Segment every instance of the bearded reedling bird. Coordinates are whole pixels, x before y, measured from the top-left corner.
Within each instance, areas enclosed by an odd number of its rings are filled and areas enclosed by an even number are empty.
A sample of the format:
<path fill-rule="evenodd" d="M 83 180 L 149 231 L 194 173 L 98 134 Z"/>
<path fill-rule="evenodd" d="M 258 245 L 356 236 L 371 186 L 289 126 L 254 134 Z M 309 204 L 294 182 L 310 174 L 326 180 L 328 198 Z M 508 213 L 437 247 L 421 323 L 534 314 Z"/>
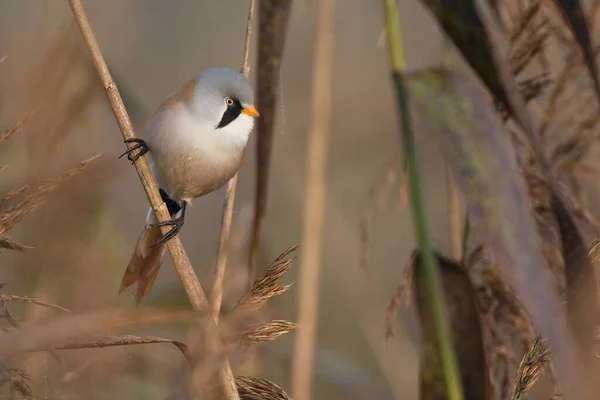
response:
<path fill-rule="evenodd" d="M 176 236 L 183 226 L 187 206 L 193 199 L 217 190 L 236 174 L 241 164 L 248 139 L 256 118 L 260 114 L 253 105 L 254 97 L 252 88 L 247 78 L 238 71 L 228 68 L 207 69 L 197 78 L 186 83 L 179 92 L 167 97 L 149 121 L 145 137 L 126 140 L 125 143 L 135 143 L 122 156 L 127 155 L 132 163 L 147 152 L 152 156 L 151 170 L 172 219 L 158 224 L 152 207 L 148 212 L 146 223 L 123 277 L 119 293 L 137 282 L 136 302 L 140 302 L 146 297 L 156 278 L 166 250 L 165 242 Z M 159 226 L 171 225 L 172 229 L 162 237 Z"/>

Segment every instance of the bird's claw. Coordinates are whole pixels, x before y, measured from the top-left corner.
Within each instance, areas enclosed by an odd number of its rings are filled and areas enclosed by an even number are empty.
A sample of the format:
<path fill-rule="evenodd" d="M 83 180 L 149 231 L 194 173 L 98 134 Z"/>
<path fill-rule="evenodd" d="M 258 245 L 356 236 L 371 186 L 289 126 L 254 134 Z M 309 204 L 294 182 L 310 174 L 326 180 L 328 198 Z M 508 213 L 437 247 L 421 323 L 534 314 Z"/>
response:
<path fill-rule="evenodd" d="M 174 219 L 149 225 L 152 227 L 159 227 L 169 225 L 173 226 L 173 228 L 160 239 L 155 243 L 151 246 L 153 247 L 157 245 L 161 244 L 173 238 L 178 234 L 182 227 L 184 223 L 184 217 L 180 217 Z"/>
<path fill-rule="evenodd" d="M 144 140 L 139 138 L 133 138 L 131 139 L 127 139 L 123 142 L 127 144 L 130 143 L 135 143 L 135 145 L 131 147 L 125 152 L 118 157 L 121 158 L 126 154 L 128 159 L 134 164 L 140 157 L 149 152 L 148 146 Z M 136 150 L 140 150 L 135 154 L 132 153 Z"/>

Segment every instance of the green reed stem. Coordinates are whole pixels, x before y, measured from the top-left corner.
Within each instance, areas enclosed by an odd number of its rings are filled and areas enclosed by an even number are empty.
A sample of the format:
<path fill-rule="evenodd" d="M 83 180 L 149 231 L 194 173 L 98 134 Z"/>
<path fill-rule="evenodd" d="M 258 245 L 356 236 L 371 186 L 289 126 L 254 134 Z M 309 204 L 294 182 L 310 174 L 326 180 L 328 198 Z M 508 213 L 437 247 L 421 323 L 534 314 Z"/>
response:
<path fill-rule="evenodd" d="M 404 154 L 408 167 L 408 177 L 409 197 L 412 213 L 413 225 L 422 257 L 422 265 L 427 293 L 430 298 L 430 311 L 436 333 L 437 345 L 448 397 L 451 400 L 464 400 L 463 392 L 456 355 L 443 308 L 443 294 L 437 261 L 434 256 L 431 238 L 429 231 L 425 204 L 425 200 L 421 186 L 421 180 L 416 155 L 412 122 L 409 107 L 408 97 L 402 73 L 405 68 L 397 0 L 384 0 L 387 29 L 387 39 L 393 79 L 395 87 L 399 116 L 401 120 L 402 141 Z"/>

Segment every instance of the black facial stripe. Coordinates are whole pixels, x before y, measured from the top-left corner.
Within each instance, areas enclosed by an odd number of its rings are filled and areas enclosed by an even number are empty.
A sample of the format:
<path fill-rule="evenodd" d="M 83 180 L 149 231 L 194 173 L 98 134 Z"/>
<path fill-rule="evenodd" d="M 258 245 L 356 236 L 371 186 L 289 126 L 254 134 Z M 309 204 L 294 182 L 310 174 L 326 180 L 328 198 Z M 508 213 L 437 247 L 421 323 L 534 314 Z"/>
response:
<path fill-rule="evenodd" d="M 171 218 L 174 218 L 177 213 L 181 210 L 181 206 L 175 201 L 168 196 L 166 192 L 162 189 L 159 190 L 162 200 L 164 201 L 167 206 Z"/>
<path fill-rule="evenodd" d="M 241 113 L 243 109 L 242 105 L 237 99 L 233 99 L 234 103 L 230 106 L 228 106 L 222 117 L 221 121 L 219 123 L 216 128 L 218 129 L 222 128 L 226 126 L 236 119 Z"/>

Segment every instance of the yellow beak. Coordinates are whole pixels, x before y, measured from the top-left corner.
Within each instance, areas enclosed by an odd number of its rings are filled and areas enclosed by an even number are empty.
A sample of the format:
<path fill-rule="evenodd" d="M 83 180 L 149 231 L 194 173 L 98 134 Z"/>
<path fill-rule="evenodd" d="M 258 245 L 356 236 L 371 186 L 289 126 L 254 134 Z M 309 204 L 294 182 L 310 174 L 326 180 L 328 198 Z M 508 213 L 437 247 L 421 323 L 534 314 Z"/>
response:
<path fill-rule="evenodd" d="M 257 109 L 253 106 L 249 106 L 251 107 L 245 108 L 242 111 L 243 114 L 248 115 L 252 117 L 259 117 L 260 115 L 260 114 Z"/>

